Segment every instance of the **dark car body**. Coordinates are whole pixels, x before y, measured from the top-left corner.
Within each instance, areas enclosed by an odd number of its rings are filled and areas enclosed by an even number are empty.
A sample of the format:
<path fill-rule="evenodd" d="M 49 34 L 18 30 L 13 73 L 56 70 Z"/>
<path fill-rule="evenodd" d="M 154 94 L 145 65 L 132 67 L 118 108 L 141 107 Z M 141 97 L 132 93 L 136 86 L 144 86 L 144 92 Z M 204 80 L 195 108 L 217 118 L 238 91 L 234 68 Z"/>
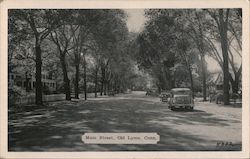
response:
<path fill-rule="evenodd" d="M 169 103 L 169 107 L 172 111 L 173 110 L 177 108 L 181 108 L 193 110 L 194 106 L 194 102 L 192 94 L 192 91 L 188 88 L 175 88 L 171 90 L 171 98 Z"/>

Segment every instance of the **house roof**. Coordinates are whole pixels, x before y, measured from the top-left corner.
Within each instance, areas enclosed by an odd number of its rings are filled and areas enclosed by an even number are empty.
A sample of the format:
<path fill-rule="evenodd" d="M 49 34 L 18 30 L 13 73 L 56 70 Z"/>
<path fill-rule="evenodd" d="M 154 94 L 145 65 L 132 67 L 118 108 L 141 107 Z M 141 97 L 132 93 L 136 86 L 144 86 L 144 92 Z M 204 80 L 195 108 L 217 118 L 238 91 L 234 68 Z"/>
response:
<path fill-rule="evenodd" d="M 211 77 L 208 82 L 208 84 L 211 84 L 214 85 L 212 84 L 219 85 L 223 84 L 223 73 L 221 72 L 216 72 L 218 73 L 213 73 Z"/>

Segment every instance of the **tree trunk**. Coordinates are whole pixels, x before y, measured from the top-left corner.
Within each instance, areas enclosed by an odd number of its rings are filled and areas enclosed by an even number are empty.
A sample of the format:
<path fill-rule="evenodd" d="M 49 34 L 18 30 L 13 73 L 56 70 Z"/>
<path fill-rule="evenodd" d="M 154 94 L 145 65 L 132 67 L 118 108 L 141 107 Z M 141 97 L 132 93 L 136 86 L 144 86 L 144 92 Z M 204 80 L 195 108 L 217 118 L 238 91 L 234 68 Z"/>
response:
<path fill-rule="evenodd" d="M 196 15 L 198 22 L 198 28 L 199 32 L 197 36 L 196 40 L 195 40 L 199 50 L 201 58 L 202 75 L 202 87 L 203 97 L 203 101 L 207 101 L 207 97 L 206 80 L 206 71 L 207 73 L 205 59 L 204 42 L 203 43 L 204 36 L 203 38 L 204 34 L 203 32 L 204 26 L 202 26 L 200 19 L 201 18 L 198 14 L 197 12 Z"/>
<path fill-rule="evenodd" d="M 78 62 L 75 66 L 75 72 L 76 70 L 75 77 L 75 98 L 78 99 L 79 99 L 79 64 Z"/>
<path fill-rule="evenodd" d="M 186 56 L 186 52 L 187 51 L 183 50 L 183 57 L 185 60 L 185 64 L 186 62 L 187 69 L 190 79 L 190 83 L 192 92 L 192 96 L 194 97 L 194 93 L 193 82 L 192 70 L 190 64 L 190 63 Z"/>
<path fill-rule="evenodd" d="M 87 81 L 86 68 L 87 67 L 86 64 L 86 59 L 84 54 L 84 96 L 86 101 L 87 99 Z"/>
<path fill-rule="evenodd" d="M 203 90 L 202 88 L 203 94 L 203 101 L 207 101 L 207 97 L 206 82 L 206 69 L 204 55 L 205 54 L 201 53 L 201 58 L 202 72 L 202 76 Z"/>
<path fill-rule="evenodd" d="M 223 70 L 224 76 L 223 78 L 224 82 L 223 89 L 224 93 L 223 95 L 224 105 L 228 105 L 230 104 L 229 101 L 229 74 L 228 57 L 228 49 L 227 32 L 227 27 L 228 23 L 223 20 L 224 15 L 223 14 L 223 9 L 220 9 L 219 12 L 219 16 L 220 24 L 219 28 L 220 32 L 221 45 L 223 57 Z M 227 11 L 229 11 L 228 9 Z"/>
<path fill-rule="evenodd" d="M 193 98 L 194 96 L 194 91 L 193 84 L 193 80 L 192 71 L 189 64 L 188 65 L 188 70 L 190 78 L 190 82 L 192 93 Z"/>
<path fill-rule="evenodd" d="M 60 57 L 62 68 L 63 73 L 64 87 L 66 98 L 64 99 L 69 100 L 71 100 L 71 96 L 70 85 L 70 80 L 68 78 L 67 69 L 65 59 L 65 55 L 63 52 Z"/>
<path fill-rule="evenodd" d="M 232 92 L 234 93 L 238 93 L 239 89 L 239 80 L 240 76 L 237 75 L 239 74 L 235 74 L 235 78 L 234 80 L 230 74 L 229 75 L 229 79 L 232 86 Z"/>
<path fill-rule="evenodd" d="M 97 93 L 98 79 L 98 67 L 96 67 L 95 74 L 95 98 L 97 98 Z"/>
<path fill-rule="evenodd" d="M 118 93 L 121 93 L 121 88 L 120 83 L 119 81 L 118 88 Z"/>
<path fill-rule="evenodd" d="M 105 72 L 104 85 L 104 95 L 107 95 L 107 80 L 108 76 L 107 78 L 108 74 L 106 69 L 105 68 Z"/>
<path fill-rule="evenodd" d="M 39 105 L 43 105 L 42 96 L 42 86 L 41 73 L 42 75 L 41 68 L 42 66 L 41 51 L 40 45 L 37 41 L 36 44 L 36 48 L 35 46 L 36 56 L 36 72 L 35 76 L 36 80 L 36 104 Z"/>
<path fill-rule="evenodd" d="M 107 82 L 105 78 L 104 83 L 104 95 L 107 95 Z"/>
<path fill-rule="evenodd" d="M 232 83 L 232 92 L 234 93 L 238 93 L 239 89 L 239 80 L 238 79 L 236 80 Z"/>
<path fill-rule="evenodd" d="M 28 72 L 26 70 L 25 75 L 25 82 L 26 92 L 29 92 L 30 90 L 29 84 L 30 78 L 28 76 Z"/>
<path fill-rule="evenodd" d="M 240 85 L 239 87 L 240 81 L 240 80 L 242 72 L 242 65 L 241 65 L 238 71 L 234 71 L 234 79 L 233 79 L 231 74 L 229 72 L 229 79 L 232 86 L 232 92 L 234 93 L 238 93 L 239 89 Z"/>
<path fill-rule="evenodd" d="M 111 91 L 110 90 L 110 80 L 108 80 L 107 83 L 107 92 Z"/>
<path fill-rule="evenodd" d="M 114 86 L 112 87 L 114 87 L 114 91 L 117 93 L 118 92 L 117 89 L 117 80 L 115 78 L 114 82 Z"/>
<path fill-rule="evenodd" d="M 171 85 L 170 89 L 177 87 L 176 86 L 176 71 L 174 69 L 173 74 L 171 82 Z"/>
<path fill-rule="evenodd" d="M 105 73 L 105 68 L 101 68 L 102 72 L 101 86 L 101 91 L 100 95 L 102 96 L 103 95 L 104 87 Z"/>

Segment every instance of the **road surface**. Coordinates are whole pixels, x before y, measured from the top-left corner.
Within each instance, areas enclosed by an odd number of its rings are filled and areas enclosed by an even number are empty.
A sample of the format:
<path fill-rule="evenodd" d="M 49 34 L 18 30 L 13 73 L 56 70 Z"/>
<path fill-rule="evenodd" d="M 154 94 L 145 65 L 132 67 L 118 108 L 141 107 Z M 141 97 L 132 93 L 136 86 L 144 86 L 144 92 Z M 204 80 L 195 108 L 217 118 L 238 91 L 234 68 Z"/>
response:
<path fill-rule="evenodd" d="M 241 150 L 241 108 L 237 108 L 222 106 L 207 102 L 195 102 L 195 107 L 193 111 L 170 111 L 165 103 L 160 102 L 159 98 L 155 97 L 145 96 L 145 92 L 134 92 L 130 94 L 120 94 L 113 97 L 105 97 L 91 98 L 87 101 L 82 100 L 72 101 L 63 101 L 47 103 L 45 107 L 41 108 L 35 108 L 27 106 L 20 110 L 16 111 L 9 110 L 9 151 L 112 151 L 121 151 L 125 150 L 134 151 L 146 151 L 150 150 L 161 151 L 180 151 L 221 150 Z M 114 145 L 108 145 L 84 144 L 81 139 L 82 135 L 88 132 L 102 132 L 125 133 L 148 132 L 157 132 L 160 136 L 160 140 L 158 144 L 132 145 L 126 145 L 122 144 Z M 223 146 L 222 143 L 226 144 L 231 143 Z"/>

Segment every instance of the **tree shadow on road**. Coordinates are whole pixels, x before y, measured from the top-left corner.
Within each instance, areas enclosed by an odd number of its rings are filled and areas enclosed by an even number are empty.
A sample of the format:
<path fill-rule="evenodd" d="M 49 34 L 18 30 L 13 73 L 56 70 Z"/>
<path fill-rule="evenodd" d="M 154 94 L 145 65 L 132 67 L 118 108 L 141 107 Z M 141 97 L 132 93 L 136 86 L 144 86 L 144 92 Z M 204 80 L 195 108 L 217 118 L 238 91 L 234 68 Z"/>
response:
<path fill-rule="evenodd" d="M 14 113 L 9 113 L 9 151 L 95 151 L 165 151 L 216 150 L 216 141 L 210 140 L 195 134 L 185 132 L 175 129 L 175 125 L 198 125 L 227 126 L 230 121 L 213 116 L 214 115 L 200 110 L 188 111 L 171 111 L 163 104 L 148 100 L 128 99 L 119 99 L 108 100 L 69 102 L 59 102 L 53 103 L 45 109 L 35 111 Z M 114 132 L 118 133 L 131 132 L 157 132 L 161 139 L 159 143 L 155 145 L 98 145 L 84 144 L 81 140 L 82 134 L 90 132 Z"/>

